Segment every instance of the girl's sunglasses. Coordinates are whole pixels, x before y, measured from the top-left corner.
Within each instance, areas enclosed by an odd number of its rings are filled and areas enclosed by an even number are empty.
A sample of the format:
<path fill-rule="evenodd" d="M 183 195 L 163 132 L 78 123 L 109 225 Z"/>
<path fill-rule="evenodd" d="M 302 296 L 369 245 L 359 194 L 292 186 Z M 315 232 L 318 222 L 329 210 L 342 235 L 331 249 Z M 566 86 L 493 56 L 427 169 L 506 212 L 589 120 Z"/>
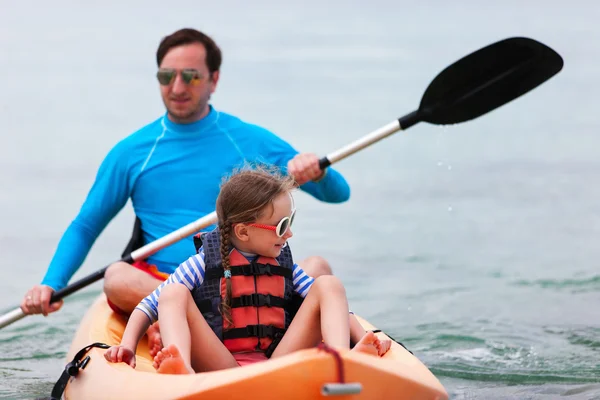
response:
<path fill-rule="evenodd" d="M 174 80 L 178 73 L 177 69 L 169 68 L 160 68 L 156 75 L 158 80 L 161 85 L 165 86 L 171 84 Z M 199 83 L 203 76 L 198 70 L 194 69 L 183 69 L 179 71 L 182 80 L 188 85 L 193 84 L 195 85 Z"/>
<path fill-rule="evenodd" d="M 250 226 L 270 230 L 275 232 L 278 237 L 283 237 L 291 226 L 294 220 L 296 210 L 294 209 L 289 217 L 287 216 L 281 219 L 277 225 L 270 225 L 254 223 L 247 225 Z"/>

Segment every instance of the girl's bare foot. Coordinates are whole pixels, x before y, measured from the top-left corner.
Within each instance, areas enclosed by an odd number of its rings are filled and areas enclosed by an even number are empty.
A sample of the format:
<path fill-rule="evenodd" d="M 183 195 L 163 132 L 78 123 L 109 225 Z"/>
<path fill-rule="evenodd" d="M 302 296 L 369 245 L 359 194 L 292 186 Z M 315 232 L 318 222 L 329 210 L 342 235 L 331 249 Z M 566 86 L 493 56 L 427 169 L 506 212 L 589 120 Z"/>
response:
<path fill-rule="evenodd" d="M 391 340 L 389 339 L 382 339 L 384 340 L 379 340 L 378 353 L 378 354 L 380 357 L 387 353 L 391 346 Z"/>
<path fill-rule="evenodd" d="M 165 348 L 164 348 L 155 356 L 153 365 L 158 373 L 169 374 L 191 374 L 195 372 L 187 367 L 178 349 L 175 345 L 172 344 Z"/>
<path fill-rule="evenodd" d="M 370 354 L 375 356 L 379 356 L 379 352 L 380 342 L 376 335 L 372 331 L 368 331 L 359 341 L 354 347 L 351 351 L 356 351 L 365 353 Z"/>
<path fill-rule="evenodd" d="M 148 338 L 148 344 L 149 352 L 151 357 L 155 357 L 162 348 L 163 346 L 160 334 L 159 328 L 159 324 L 160 323 L 156 322 L 149 327 L 146 333 Z"/>

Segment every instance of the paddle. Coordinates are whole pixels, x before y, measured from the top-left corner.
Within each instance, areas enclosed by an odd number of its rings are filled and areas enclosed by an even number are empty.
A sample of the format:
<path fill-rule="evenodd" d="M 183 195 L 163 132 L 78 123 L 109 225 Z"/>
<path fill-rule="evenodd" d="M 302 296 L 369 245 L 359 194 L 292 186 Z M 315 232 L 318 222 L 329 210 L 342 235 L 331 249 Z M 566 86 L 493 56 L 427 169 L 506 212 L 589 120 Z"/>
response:
<path fill-rule="evenodd" d="M 400 130 L 404 130 L 421 121 L 437 124 L 454 124 L 474 119 L 509 102 L 533 89 L 550 78 L 562 69 L 563 60 L 554 50 L 534 40 L 527 38 L 509 38 L 490 45 L 468 55 L 449 66 L 436 76 L 423 95 L 418 110 L 396 120 L 352 143 L 320 159 L 319 166 L 323 169 Z M 122 260 L 128 262 L 146 258 L 157 251 L 198 231 L 216 222 L 216 215 L 214 212 L 172 233 L 133 252 Z M 53 294 L 52 303 L 102 278 L 107 266 Z M 20 319 L 25 315 L 18 308 L 0 317 L 0 329 Z"/>
<path fill-rule="evenodd" d="M 487 46 L 464 57 L 449 66 L 437 75 L 425 91 L 418 109 L 388 124 L 339 150 L 320 159 L 321 169 L 341 160 L 400 130 L 405 130 L 419 122 L 427 122 L 438 125 L 446 125 L 459 123 L 474 119 L 495 109 L 511 101 L 533 89 L 559 72 L 563 66 L 563 59 L 555 51 L 541 43 L 528 38 L 516 37 L 502 40 Z"/>

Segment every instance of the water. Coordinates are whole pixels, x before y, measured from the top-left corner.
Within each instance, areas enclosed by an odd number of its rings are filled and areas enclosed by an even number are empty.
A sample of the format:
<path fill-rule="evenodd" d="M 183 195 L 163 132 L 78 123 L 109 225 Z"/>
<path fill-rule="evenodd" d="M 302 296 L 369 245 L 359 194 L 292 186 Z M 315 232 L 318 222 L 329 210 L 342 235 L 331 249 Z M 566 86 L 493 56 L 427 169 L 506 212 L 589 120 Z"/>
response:
<path fill-rule="evenodd" d="M 307 2 L 302 5 L 271 1 L 168 4 L 154 1 L 120 3 L 110 0 L 95 5 L 67 2 L 35 3 L 2 1 L 0 17 L 0 114 L 3 127 L 0 151 L 0 243 L 3 279 L 0 283 L 0 310 L 13 308 L 26 290 L 41 279 L 60 236 L 82 203 L 100 162 L 114 142 L 163 113 L 154 77 L 154 52 L 161 37 L 183 26 L 194 26 L 214 36 L 224 50 L 224 67 L 214 106 L 270 128 L 302 150 L 326 154 L 416 108 L 427 85 L 442 68 L 471 51 L 505 37 L 523 35 L 548 43 L 565 58 L 565 70 L 538 89 L 478 120 L 447 128 L 421 124 L 338 163 L 353 189 L 351 202 L 341 205 L 322 204 L 304 195 L 298 196 L 299 213 L 293 246 L 298 257 L 316 253 L 327 257 L 346 284 L 353 309 L 407 345 L 439 378 L 454 399 L 600 399 L 600 248 L 597 244 L 600 233 L 600 144 L 596 89 L 600 81 L 599 6 L 510 0 L 493 4 L 473 1 L 451 2 Z M 30 317 L 0 331 L 0 398 L 25 399 L 48 395 L 64 364 L 64 358 L 77 324 L 101 286 L 97 284 L 69 298 L 62 311 L 48 318 Z M 100 237 L 76 278 L 88 274 L 118 257 L 129 236 L 133 217 L 129 204 Z"/>

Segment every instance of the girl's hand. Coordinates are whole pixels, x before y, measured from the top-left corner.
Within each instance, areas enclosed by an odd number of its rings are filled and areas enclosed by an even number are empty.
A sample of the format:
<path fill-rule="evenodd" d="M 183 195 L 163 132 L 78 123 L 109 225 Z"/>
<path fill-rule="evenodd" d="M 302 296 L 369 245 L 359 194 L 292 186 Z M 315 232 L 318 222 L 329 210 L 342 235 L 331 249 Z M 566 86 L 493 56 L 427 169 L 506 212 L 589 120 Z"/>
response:
<path fill-rule="evenodd" d="M 105 352 L 104 356 L 107 361 L 114 363 L 122 362 L 126 363 L 133 368 L 137 367 L 136 366 L 136 361 L 135 352 L 128 347 L 121 345 L 116 346 L 112 346 Z"/>

